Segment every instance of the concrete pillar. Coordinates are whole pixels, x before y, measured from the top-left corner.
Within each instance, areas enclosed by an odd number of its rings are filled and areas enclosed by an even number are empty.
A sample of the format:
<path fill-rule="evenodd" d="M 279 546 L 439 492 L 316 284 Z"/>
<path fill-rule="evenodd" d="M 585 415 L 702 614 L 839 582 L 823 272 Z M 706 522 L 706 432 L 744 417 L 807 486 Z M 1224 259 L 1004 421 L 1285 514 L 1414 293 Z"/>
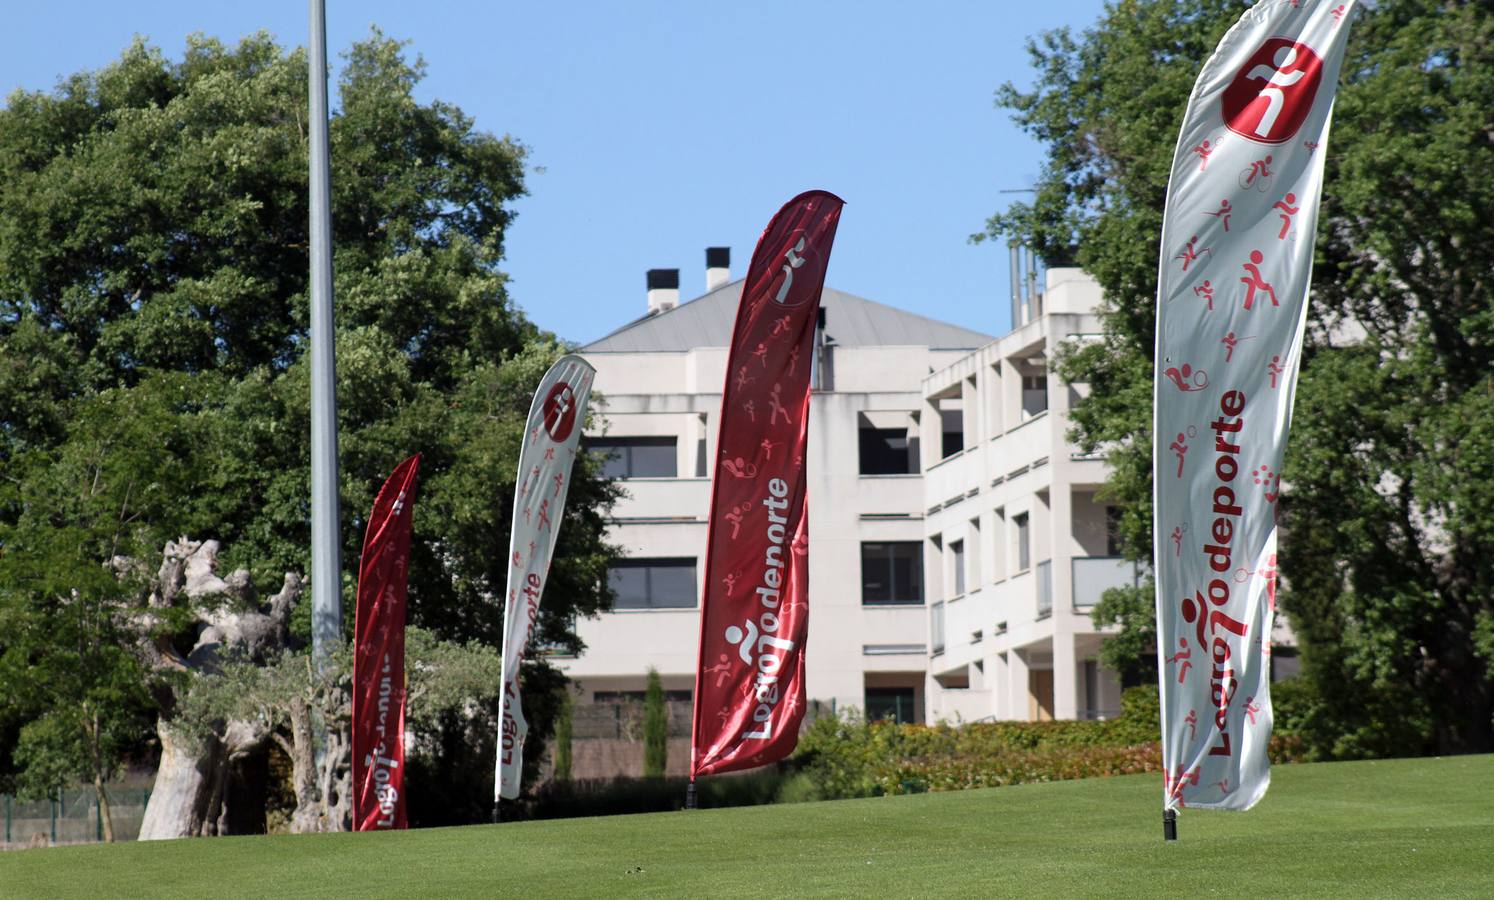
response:
<path fill-rule="evenodd" d="M 964 443 L 967 449 L 977 446 L 985 440 L 988 434 L 984 424 L 983 412 L 977 379 L 973 377 L 961 379 L 961 395 L 963 415 Z"/>
<path fill-rule="evenodd" d="M 1022 424 L 1022 373 L 1011 358 L 1003 358 L 1001 362 L 1001 385 L 1003 430 L 1008 431 Z"/>
<path fill-rule="evenodd" d="M 1029 720 L 1029 668 L 1020 651 L 1014 648 L 1008 654 L 1007 677 L 1008 717 L 1015 720 Z"/>
<path fill-rule="evenodd" d="M 1054 715 L 1057 720 L 1076 719 L 1080 704 L 1080 682 L 1081 674 L 1075 651 L 1075 639 L 1072 633 L 1061 632 L 1055 634 L 1052 641 L 1053 651 Z M 1055 622 L 1059 621 L 1060 616 L 1054 615 Z"/>

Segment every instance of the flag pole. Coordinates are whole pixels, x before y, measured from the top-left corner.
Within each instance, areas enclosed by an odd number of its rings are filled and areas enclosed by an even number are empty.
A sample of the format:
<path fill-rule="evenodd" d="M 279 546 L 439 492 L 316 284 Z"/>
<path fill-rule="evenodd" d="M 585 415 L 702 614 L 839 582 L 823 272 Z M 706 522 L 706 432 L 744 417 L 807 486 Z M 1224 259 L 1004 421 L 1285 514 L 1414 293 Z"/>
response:
<path fill-rule="evenodd" d="M 341 631 L 339 514 L 331 228 L 325 0 L 310 0 L 309 68 L 310 236 L 311 468 L 312 545 L 311 562 L 313 657 L 319 670 L 324 668 Z"/>
<path fill-rule="evenodd" d="M 1165 809 L 1163 814 L 1164 836 L 1164 840 L 1168 842 L 1177 841 L 1176 810 L 1172 809 Z"/>

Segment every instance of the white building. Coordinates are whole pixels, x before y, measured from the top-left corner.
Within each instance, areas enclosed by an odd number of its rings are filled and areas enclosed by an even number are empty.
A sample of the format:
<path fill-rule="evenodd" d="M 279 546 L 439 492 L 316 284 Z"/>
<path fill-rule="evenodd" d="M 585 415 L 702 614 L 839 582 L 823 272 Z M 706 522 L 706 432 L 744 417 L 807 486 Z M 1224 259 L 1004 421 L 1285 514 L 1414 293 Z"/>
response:
<path fill-rule="evenodd" d="M 1109 718 L 1120 711 L 1120 686 L 1114 674 L 1101 668 L 1096 658 L 1102 637 L 1088 615 L 1106 588 L 1133 583 L 1138 572 L 1118 555 L 1109 508 L 1095 496 L 1106 478 L 1102 458 L 1085 455 L 1067 441 L 1068 411 L 1084 389 L 1063 383 L 1048 365 L 1062 345 L 1099 335 L 1099 286 L 1079 269 L 1057 268 L 1047 271 L 1046 290 L 1016 314 L 1021 327 L 923 379 L 925 525 L 930 637 L 928 720 Z M 933 430 L 942 418 L 947 430 L 941 441 Z"/>
<path fill-rule="evenodd" d="M 808 697 L 827 705 L 918 721 L 1095 716 L 1119 710 L 1119 688 L 1093 661 L 1100 639 L 1084 613 L 1105 586 L 1133 577 L 1107 542 L 1107 511 L 1093 497 L 1104 476 L 1100 460 L 1081 457 L 1064 439 L 1072 391 L 1048 373 L 1046 364 L 1062 341 L 1098 333 L 1098 288 L 1077 269 L 1050 270 L 1045 311 L 1037 296 L 1030 297 L 1026 324 L 1001 340 L 833 290 L 824 290 L 809 433 L 810 637 L 806 653 Z M 560 663 L 588 701 L 605 702 L 641 693 L 648 667 L 658 668 L 671 699 L 687 700 L 693 690 L 710 487 L 707 461 L 713 459 L 728 344 L 742 285 L 729 279 L 724 249 L 708 250 L 707 294 L 679 305 L 677 271 L 650 271 L 648 314 L 580 350 L 596 368 L 603 431 L 588 436 L 589 447 L 607 452 L 628 496 L 616 506 L 610 536 L 628 555 L 610 574 L 618 599 L 613 612 L 577 624 L 587 652 Z"/>

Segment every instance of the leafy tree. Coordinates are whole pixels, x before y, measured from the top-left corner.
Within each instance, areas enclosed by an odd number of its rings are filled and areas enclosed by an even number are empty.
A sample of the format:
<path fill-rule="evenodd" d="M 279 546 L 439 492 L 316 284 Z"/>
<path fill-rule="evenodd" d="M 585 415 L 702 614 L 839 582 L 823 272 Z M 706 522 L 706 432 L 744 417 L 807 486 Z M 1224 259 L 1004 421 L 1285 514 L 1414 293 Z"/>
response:
<path fill-rule="evenodd" d="M 132 392 L 107 391 L 75 403 L 65 442 L 52 450 L 24 453 L 10 472 L 17 519 L 0 527 L 0 680 L 7 688 L 3 714 L 17 726 L 13 758 L 22 791 L 47 796 L 78 778 L 95 787 L 106 841 L 114 838 L 105 784 L 128 754 L 139 751 L 149 730 L 152 699 L 149 674 L 134 648 L 149 630 L 141 625 L 139 592 L 145 578 L 129 560 L 153 539 L 148 522 L 162 514 L 174 483 L 182 476 L 181 455 L 191 435 L 166 423 L 175 421 L 167 387 L 155 382 Z"/>
<path fill-rule="evenodd" d="M 177 62 L 139 41 L 105 69 L 71 75 L 49 92 L 15 92 L 0 112 L 0 471 L 0 552 L 6 556 L 0 611 L 0 654 L 21 653 L 23 625 L 73 578 L 82 591 L 114 556 L 156 559 L 165 540 L 186 534 L 222 541 L 227 566 L 247 568 L 260 594 L 272 593 L 284 573 L 309 567 L 309 393 L 305 55 L 285 52 L 261 33 L 230 47 L 197 35 Z M 376 31 L 348 52 L 331 125 L 343 565 L 353 571 L 371 499 L 391 468 L 412 451 L 425 453 L 410 574 L 410 621 L 440 640 L 499 644 L 515 463 L 532 390 L 564 345 L 536 328 L 511 304 L 500 267 L 511 202 L 523 193 L 524 147 L 483 132 L 458 107 L 413 98 L 424 67 L 399 44 Z M 606 604 L 604 514 L 616 492 L 585 458 L 579 460 L 536 634 L 536 642 L 577 651 L 572 622 Z M 555 717 L 545 688 L 560 677 L 538 652 L 526 660 L 526 710 L 536 757 Z M 0 778 L 14 776 L 12 746 L 41 707 L 8 701 L 0 710 Z M 86 533 L 73 564 L 59 567 L 22 547 L 61 546 L 70 528 Z M 100 511 L 81 503 L 46 504 L 91 491 L 125 520 L 110 532 Z M 100 480 L 85 484 L 78 475 L 95 455 Z M 129 605 L 130 586 L 116 583 L 111 603 Z M 352 580 L 346 577 L 343 604 L 351 628 Z M 309 630 L 303 613 L 291 625 L 304 638 Z M 184 649 L 192 634 L 166 635 Z M 62 582 L 42 586 L 43 569 Z"/>
<path fill-rule="evenodd" d="M 668 714 L 661 678 L 655 668 L 649 667 L 645 691 L 643 717 L 643 737 L 644 749 L 643 772 L 645 777 L 660 778 L 665 774 L 667 764 Z"/>
<path fill-rule="evenodd" d="M 1311 297 L 1311 326 L 1283 478 L 1282 605 L 1300 640 L 1322 753 L 1340 755 L 1494 749 L 1494 478 L 1494 216 L 1494 134 L 1487 125 L 1494 92 L 1494 13 L 1485 3 L 1382 0 L 1357 23 L 1350 41 L 1331 135 Z M 1073 410 L 1074 438 L 1085 448 L 1107 452 L 1112 474 L 1106 489 L 1122 508 L 1121 531 L 1131 557 L 1151 558 L 1150 409 L 1158 236 L 1172 151 L 1191 84 L 1216 42 L 1249 3 L 1218 1 L 1128 0 L 1110 4 L 1097 25 L 1078 36 L 1066 29 L 1045 34 L 1028 48 L 1038 74 L 1032 91 L 1003 86 L 997 101 L 1049 149 L 1034 200 L 992 217 L 985 236 L 1013 235 L 1031 243 L 1050 261 L 1077 261 L 1106 289 L 1105 338 L 1069 353 L 1059 362 L 1065 378 L 1090 384 L 1093 392 Z M 1094 613 L 1097 624 L 1120 623 L 1122 637 L 1106 649 L 1107 662 L 1135 679 L 1154 672 L 1155 626 L 1149 589 L 1109 592 Z"/>

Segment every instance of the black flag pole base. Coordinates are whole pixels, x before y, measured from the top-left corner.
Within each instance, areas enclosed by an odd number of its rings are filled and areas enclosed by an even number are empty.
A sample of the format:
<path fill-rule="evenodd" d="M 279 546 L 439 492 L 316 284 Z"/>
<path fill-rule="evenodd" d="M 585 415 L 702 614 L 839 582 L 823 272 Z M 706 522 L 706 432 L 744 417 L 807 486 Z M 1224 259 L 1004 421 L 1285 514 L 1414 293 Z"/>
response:
<path fill-rule="evenodd" d="M 501 810 L 499 802 L 495 801 L 492 807 L 491 814 L 491 820 L 493 824 L 500 824 L 502 820 L 501 814 Z"/>
<path fill-rule="evenodd" d="M 693 780 L 688 783 L 685 801 L 685 809 L 693 810 L 698 808 L 697 804 L 696 785 Z"/>
<path fill-rule="evenodd" d="M 1164 840 L 1169 842 L 1177 840 L 1177 828 L 1176 823 L 1177 817 L 1176 810 L 1172 809 L 1166 809 L 1163 814 L 1164 836 Z"/>

